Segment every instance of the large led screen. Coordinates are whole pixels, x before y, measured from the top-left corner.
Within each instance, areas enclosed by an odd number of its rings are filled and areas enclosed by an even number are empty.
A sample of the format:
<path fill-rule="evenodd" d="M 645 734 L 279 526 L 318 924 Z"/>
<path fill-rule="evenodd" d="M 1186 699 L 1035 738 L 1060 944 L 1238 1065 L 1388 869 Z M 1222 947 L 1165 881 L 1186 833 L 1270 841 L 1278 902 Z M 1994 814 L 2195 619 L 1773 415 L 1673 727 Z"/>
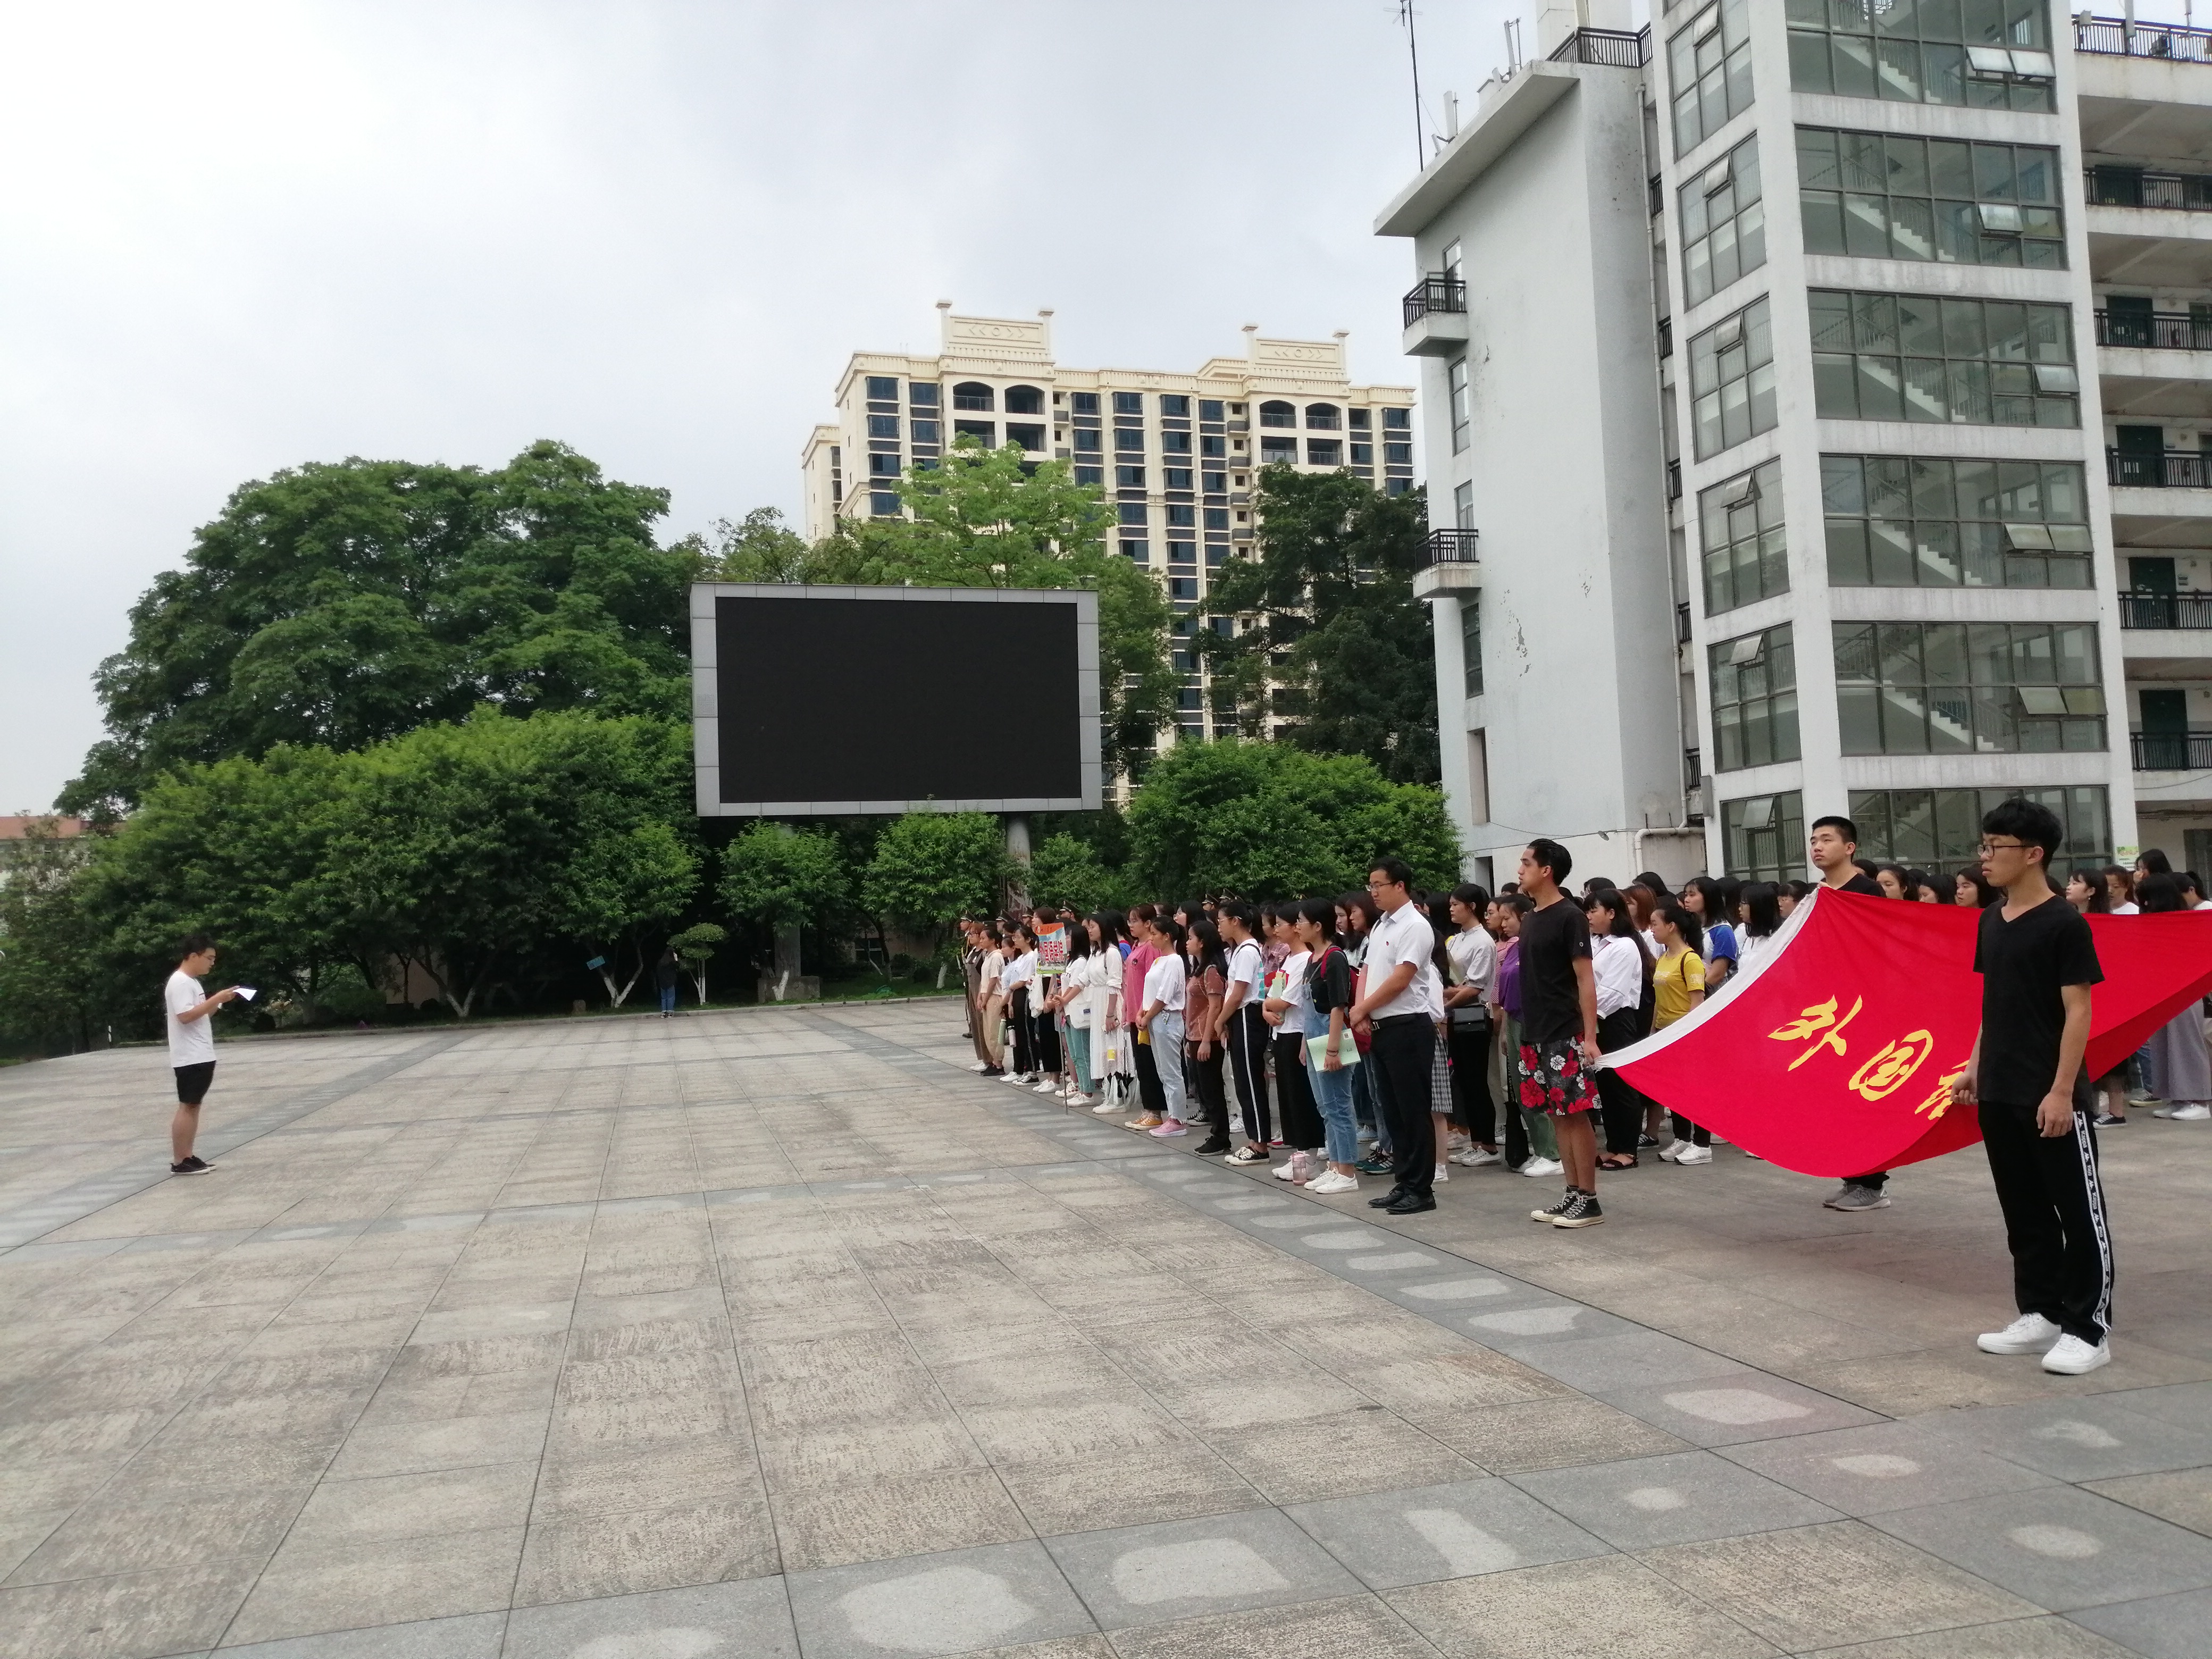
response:
<path fill-rule="evenodd" d="M 1088 592 L 697 583 L 691 590 L 697 807 L 702 815 L 793 817 L 939 810 L 1017 811 L 1097 808 L 1102 794 L 1096 595 Z"/>

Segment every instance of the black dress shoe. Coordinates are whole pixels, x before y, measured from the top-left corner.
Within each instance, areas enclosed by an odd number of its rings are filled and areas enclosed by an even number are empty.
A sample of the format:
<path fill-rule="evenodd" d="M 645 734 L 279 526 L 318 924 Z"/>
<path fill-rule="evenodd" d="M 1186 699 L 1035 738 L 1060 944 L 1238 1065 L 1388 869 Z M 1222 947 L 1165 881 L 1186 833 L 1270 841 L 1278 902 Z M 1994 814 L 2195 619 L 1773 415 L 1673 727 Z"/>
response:
<path fill-rule="evenodd" d="M 1437 1206 L 1433 1195 L 1424 1194 L 1405 1193 L 1386 1206 L 1386 1213 L 1392 1215 L 1404 1215 L 1433 1211 Z"/>
<path fill-rule="evenodd" d="M 1388 1208 L 1407 1196 L 1406 1189 L 1400 1186 L 1394 1186 L 1388 1193 L 1369 1200 L 1369 1206 L 1379 1209 Z"/>

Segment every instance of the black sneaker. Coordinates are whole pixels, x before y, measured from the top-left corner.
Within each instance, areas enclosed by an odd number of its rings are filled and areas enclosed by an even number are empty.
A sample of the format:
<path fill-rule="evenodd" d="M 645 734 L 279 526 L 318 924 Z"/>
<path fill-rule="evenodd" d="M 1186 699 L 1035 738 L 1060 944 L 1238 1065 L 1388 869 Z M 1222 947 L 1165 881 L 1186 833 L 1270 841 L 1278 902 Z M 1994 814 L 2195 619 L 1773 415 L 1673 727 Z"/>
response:
<path fill-rule="evenodd" d="M 1601 1208 L 1595 1194 L 1577 1192 L 1572 1194 L 1568 1206 L 1553 1219 L 1553 1225 L 1561 1228 L 1582 1228 L 1601 1224 L 1604 1218 Z"/>
<path fill-rule="evenodd" d="M 2100 1128 L 2108 1128 L 2125 1126 L 2129 1120 L 2124 1117 L 2107 1113 L 2100 1113 L 2093 1120 L 2095 1126 Z"/>
<path fill-rule="evenodd" d="M 1214 1136 L 1209 1138 L 1195 1149 L 1198 1156 L 1216 1156 L 1224 1154 L 1229 1151 L 1231 1144 L 1225 1137 Z"/>
<path fill-rule="evenodd" d="M 1370 1156 L 1357 1161 L 1353 1167 L 1362 1173 L 1375 1175 L 1391 1174 L 1395 1170 L 1395 1161 L 1389 1158 L 1370 1154 Z"/>
<path fill-rule="evenodd" d="M 1577 1189 L 1569 1187 L 1559 1200 L 1549 1206 L 1531 1211 L 1529 1218 L 1533 1223 L 1550 1224 L 1571 1208 L 1575 1200 L 1581 1195 Z"/>
<path fill-rule="evenodd" d="M 1639 1135 L 1638 1143 L 1639 1150 L 1656 1148 L 1662 1144 L 1656 1138 L 1647 1133 Z"/>
<path fill-rule="evenodd" d="M 185 1176 L 199 1175 L 211 1172 L 215 1167 L 194 1155 L 179 1162 L 173 1163 L 170 1167 L 172 1175 Z"/>

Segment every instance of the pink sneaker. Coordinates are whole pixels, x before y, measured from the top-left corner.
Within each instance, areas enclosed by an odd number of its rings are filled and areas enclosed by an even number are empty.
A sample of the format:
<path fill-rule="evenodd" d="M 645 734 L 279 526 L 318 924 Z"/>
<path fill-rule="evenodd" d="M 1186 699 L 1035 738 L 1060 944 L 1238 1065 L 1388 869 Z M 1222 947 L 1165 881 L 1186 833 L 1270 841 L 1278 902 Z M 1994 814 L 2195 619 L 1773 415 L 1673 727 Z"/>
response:
<path fill-rule="evenodd" d="M 1149 1131 L 1155 1138 L 1176 1138 L 1188 1134 L 1187 1127 L 1178 1120 L 1170 1117 Z"/>

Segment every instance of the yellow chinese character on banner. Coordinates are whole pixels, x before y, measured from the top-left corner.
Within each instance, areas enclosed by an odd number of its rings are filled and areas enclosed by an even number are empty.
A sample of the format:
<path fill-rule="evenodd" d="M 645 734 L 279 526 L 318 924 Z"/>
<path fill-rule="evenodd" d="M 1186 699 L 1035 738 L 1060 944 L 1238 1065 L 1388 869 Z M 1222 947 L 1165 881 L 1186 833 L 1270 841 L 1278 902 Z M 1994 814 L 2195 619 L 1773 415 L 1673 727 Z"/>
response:
<path fill-rule="evenodd" d="M 1914 1109 L 1914 1115 L 1926 1115 L 1932 1123 L 1943 1116 L 1952 1103 L 1953 1086 L 1965 1073 L 1967 1065 L 1962 1060 L 1958 1066 L 1945 1073 L 1928 1096 Z"/>
<path fill-rule="evenodd" d="M 1793 1042 L 1813 1038 L 1804 1052 L 1793 1060 L 1788 1069 L 1793 1071 L 1827 1047 L 1840 1057 L 1847 1053 L 1842 1032 L 1863 1008 L 1863 998 L 1856 999 L 1851 1010 L 1839 1019 L 1836 1017 L 1840 998 L 1832 997 L 1825 1002 L 1803 1008 L 1798 1018 L 1769 1034 L 1771 1040 Z"/>
<path fill-rule="evenodd" d="M 1877 1101 L 1894 1091 L 1917 1071 L 1932 1052 L 1933 1038 L 1929 1031 L 1920 1029 L 1889 1043 L 1863 1063 L 1851 1077 L 1849 1086 L 1869 1101 Z"/>

